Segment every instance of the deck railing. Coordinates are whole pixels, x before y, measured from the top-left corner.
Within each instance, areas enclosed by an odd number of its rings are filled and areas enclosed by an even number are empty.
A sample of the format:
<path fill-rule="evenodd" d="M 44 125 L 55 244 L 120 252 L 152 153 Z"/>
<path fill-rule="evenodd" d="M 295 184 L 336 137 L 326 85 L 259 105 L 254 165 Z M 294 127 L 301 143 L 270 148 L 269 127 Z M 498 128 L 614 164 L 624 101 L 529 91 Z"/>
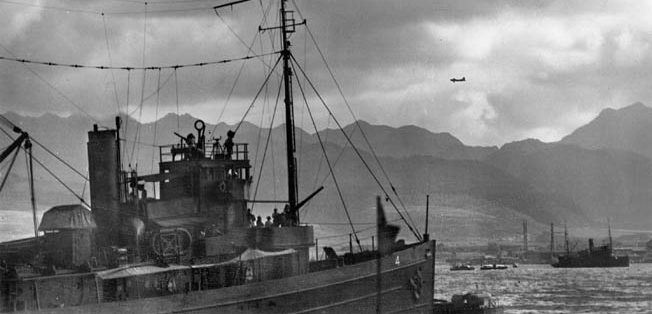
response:
<path fill-rule="evenodd" d="M 219 144 L 207 143 L 203 150 L 198 149 L 195 147 L 182 144 L 160 145 L 159 150 L 160 162 L 165 162 L 179 160 L 184 160 L 198 158 L 202 158 L 214 160 L 248 160 L 248 143 L 235 143 L 233 148 L 232 155 L 228 155 L 224 146 Z"/>

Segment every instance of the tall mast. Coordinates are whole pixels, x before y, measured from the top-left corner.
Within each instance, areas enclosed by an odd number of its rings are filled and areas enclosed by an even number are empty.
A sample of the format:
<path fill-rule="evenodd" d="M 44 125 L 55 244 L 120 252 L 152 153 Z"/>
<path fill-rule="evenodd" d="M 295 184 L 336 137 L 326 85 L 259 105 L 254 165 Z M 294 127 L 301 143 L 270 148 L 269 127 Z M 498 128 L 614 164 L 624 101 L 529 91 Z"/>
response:
<path fill-rule="evenodd" d="M 564 222 L 564 230 L 565 246 L 567 254 L 568 255 L 570 255 L 570 250 L 568 236 L 568 231 L 566 222 Z"/>
<path fill-rule="evenodd" d="M 613 247 L 613 243 L 611 229 L 610 223 L 610 219 L 609 217 L 607 218 L 608 222 L 608 230 L 609 244 L 609 248 L 612 249 Z"/>
<path fill-rule="evenodd" d="M 290 210 L 296 218 L 298 224 L 299 220 L 297 206 L 298 193 L 297 186 L 297 174 L 295 152 L 295 141 L 294 118 L 292 91 L 292 74 L 290 66 L 290 62 L 291 54 L 290 49 L 289 34 L 294 32 L 294 22 L 291 16 L 288 20 L 288 13 L 285 8 L 285 4 L 286 0 L 281 0 L 280 16 L 281 22 L 281 32 L 283 64 L 284 94 L 285 111 L 286 137 L 287 172 L 288 178 L 288 199 Z"/>

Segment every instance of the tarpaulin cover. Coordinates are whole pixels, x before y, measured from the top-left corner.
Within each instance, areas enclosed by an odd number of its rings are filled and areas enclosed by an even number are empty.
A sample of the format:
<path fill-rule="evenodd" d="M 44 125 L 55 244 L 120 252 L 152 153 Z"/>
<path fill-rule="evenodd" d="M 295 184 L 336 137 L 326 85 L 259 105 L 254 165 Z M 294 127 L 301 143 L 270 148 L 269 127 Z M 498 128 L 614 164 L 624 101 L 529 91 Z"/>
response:
<path fill-rule="evenodd" d="M 291 254 L 297 252 L 293 249 L 287 249 L 282 251 L 272 252 L 263 251 L 256 249 L 247 249 L 239 256 L 235 258 L 224 263 L 224 264 L 229 263 L 233 263 L 258 259 L 271 256 L 275 256 Z"/>
<path fill-rule="evenodd" d="M 102 271 L 96 273 L 98 277 L 104 280 L 137 276 L 157 274 L 157 273 L 190 269 L 190 266 L 176 265 L 170 265 L 167 267 L 160 267 L 153 265 L 141 265 L 139 266 L 130 266 L 113 269 Z"/>
<path fill-rule="evenodd" d="M 76 204 L 74 205 L 62 205 L 53 207 L 44 213 L 39 229 L 41 231 L 48 231 L 66 229 L 83 229 L 96 228 L 97 226 L 90 211 L 82 205 Z"/>

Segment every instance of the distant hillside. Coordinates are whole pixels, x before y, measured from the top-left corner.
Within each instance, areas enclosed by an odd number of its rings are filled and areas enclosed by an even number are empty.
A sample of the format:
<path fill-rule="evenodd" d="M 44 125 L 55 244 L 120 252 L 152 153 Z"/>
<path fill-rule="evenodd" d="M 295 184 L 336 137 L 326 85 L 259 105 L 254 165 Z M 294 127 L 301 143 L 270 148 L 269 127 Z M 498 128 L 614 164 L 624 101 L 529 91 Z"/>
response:
<path fill-rule="evenodd" d="M 584 215 L 591 218 L 593 223 L 603 223 L 609 216 L 613 221 L 639 227 L 648 226 L 652 223 L 650 207 L 652 203 L 652 160 L 632 152 L 603 149 L 593 150 L 569 144 L 547 144 L 532 140 L 508 144 L 487 158 L 486 162 L 505 170 L 516 177 L 526 182 L 542 193 L 556 196 L 560 199 L 566 199 L 579 207 Z"/>
<path fill-rule="evenodd" d="M 631 151 L 652 158 L 652 108 L 646 106 L 639 102 L 617 110 L 611 109 L 605 109 L 593 120 L 562 139 L 561 143 L 578 145 L 582 147 L 591 149 L 608 148 Z"/>
<path fill-rule="evenodd" d="M 561 221 L 561 213 L 566 213 L 568 217 L 581 217 L 579 210 L 571 203 L 534 190 L 528 183 L 499 169 L 475 160 L 495 148 L 468 148 L 449 134 L 435 134 L 413 127 L 395 129 L 368 125 L 367 133 L 387 173 L 415 221 L 422 225 L 424 220 L 423 203 L 426 194 L 431 194 L 432 219 L 438 219 L 438 226 L 453 238 L 474 235 L 484 238 L 519 232 L 519 219 L 531 217 L 546 222 L 553 220 Z M 325 188 L 302 212 L 303 221 L 346 221 L 342 206 L 321 151 L 314 136 L 297 129 L 297 154 L 299 158 L 300 199 L 324 184 Z M 122 143 L 124 165 L 137 166 L 140 173 L 157 172 L 158 150 L 153 144 L 165 144 L 179 142 L 173 131 L 185 135 L 192 132 L 195 119 L 188 115 L 178 116 L 169 114 L 157 122 L 140 125 L 132 119 L 123 123 L 122 137 L 127 139 Z M 83 172 L 87 172 L 86 149 L 87 133 L 92 127 L 92 122 L 76 116 L 65 118 L 54 116 L 26 117 L 10 114 L 9 118 L 22 126 L 33 136 Z M 337 135 L 331 133 L 325 146 L 353 220 L 365 222 L 373 221 L 374 196 L 383 194 L 351 148 L 344 148 L 336 143 Z M 284 127 L 280 126 L 271 130 L 272 135 L 256 197 L 260 199 L 283 199 L 286 192 L 284 157 Z M 254 186 L 257 181 L 268 129 L 261 129 L 250 123 L 244 123 L 236 135 L 236 142 L 248 142 L 251 161 L 254 166 Z M 61 190 L 45 172 L 39 169 L 38 196 L 43 204 L 57 203 L 65 195 L 68 202 L 74 201 L 65 190 Z M 38 149 L 36 154 L 79 193 L 83 191 L 88 200 L 88 188 L 80 178 Z M 393 194 L 377 164 L 370 154 L 361 147 L 361 152 L 389 193 Z M 216 126 L 207 124 L 207 137 L 223 135 L 234 126 L 221 123 Z M 254 210 L 263 215 L 271 210 L 262 204 Z M 113 118 L 99 123 L 104 127 L 113 127 Z M 25 190 L 24 182 L 16 190 Z M 413 139 L 421 144 L 412 145 Z M 428 151 L 436 155 L 428 157 Z M 11 199 L 19 193 L 11 193 Z"/>
<path fill-rule="evenodd" d="M 425 129 L 411 125 L 397 128 L 380 125 L 373 125 L 363 121 L 358 122 L 374 150 L 379 155 L 393 157 L 426 156 L 430 156 L 447 159 L 462 159 L 479 160 L 484 158 L 489 154 L 497 150 L 497 147 L 480 147 L 466 146 L 458 139 L 448 133 L 433 133 Z M 361 149 L 370 151 L 359 128 L 354 123 L 343 128 L 354 144 Z M 339 129 L 329 129 L 324 131 L 322 137 L 327 141 L 343 146 L 349 143 Z"/>

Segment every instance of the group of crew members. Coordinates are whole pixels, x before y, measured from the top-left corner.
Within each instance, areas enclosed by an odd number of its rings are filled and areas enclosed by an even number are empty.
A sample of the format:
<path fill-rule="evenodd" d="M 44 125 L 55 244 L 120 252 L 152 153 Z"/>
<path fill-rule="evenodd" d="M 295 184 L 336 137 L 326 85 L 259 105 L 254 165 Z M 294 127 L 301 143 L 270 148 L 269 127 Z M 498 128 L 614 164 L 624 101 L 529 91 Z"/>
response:
<path fill-rule="evenodd" d="M 285 205 L 285 207 L 282 213 L 279 213 L 277 208 L 274 208 L 272 215 L 266 217 L 266 221 L 263 221 L 261 216 L 256 217 L 256 216 L 252 214 L 251 209 L 248 209 L 247 215 L 249 223 L 249 227 L 254 228 L 260 228 L 283 227 L 294 226 L 298 223 L 295 217 L 290 211 L 289 205 Z"/>

